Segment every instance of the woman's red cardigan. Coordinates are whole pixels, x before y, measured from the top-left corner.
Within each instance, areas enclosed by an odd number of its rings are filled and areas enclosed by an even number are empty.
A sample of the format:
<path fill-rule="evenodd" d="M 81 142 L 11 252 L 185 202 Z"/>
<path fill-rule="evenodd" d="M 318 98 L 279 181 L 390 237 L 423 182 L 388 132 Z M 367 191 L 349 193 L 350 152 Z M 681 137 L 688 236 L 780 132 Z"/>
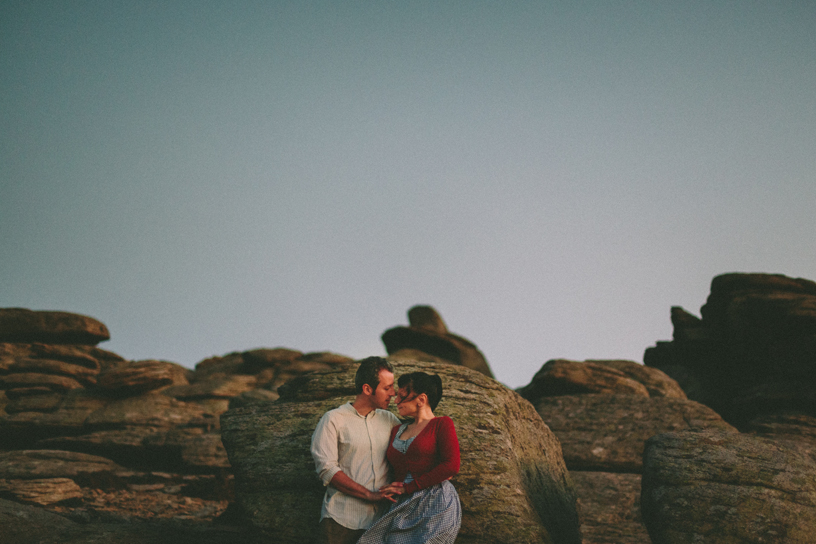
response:
<path fill-rule="evenodd" d="M 442 482 L 458 473 L 460 466 L 460 453 L 458 440 L 453 422 L 448 416 L 442 416 L 433 418 L 420 433 L 416 436 L 405 454 L 394 448 L 393 442 L 400 426 L 395 426 L 392 430 L 388 448 L 386 454 L 389 462 L 393 468 L 396 481 L 403 481 L 409 472 L 414 480 L 405 485 L 404 493 L 412 493 Z"/>

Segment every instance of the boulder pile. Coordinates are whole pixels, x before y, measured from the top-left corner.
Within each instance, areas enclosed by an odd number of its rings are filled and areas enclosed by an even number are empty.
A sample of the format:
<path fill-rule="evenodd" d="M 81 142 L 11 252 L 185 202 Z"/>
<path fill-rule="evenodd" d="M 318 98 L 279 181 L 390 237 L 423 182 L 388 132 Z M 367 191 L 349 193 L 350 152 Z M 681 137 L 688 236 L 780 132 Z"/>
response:
<path fill-rule="evenodd" d="M 816 283 L 808 280 L 790 278 L 782 275 L 729 273 L 712 279 L 710 293 L 699 318 L 678 307 L 672 308 L 673 340 L 660 342 L 646 350 L 643 361 L 647 366 L 660 369 L 677 380 L 690 397 L 711 407 L 742 431 L 793 443 L 816 456 Z"/>
<path fill-rule="evenodd" d="M 529 385 L 519 389 L 520 394 L 531 401 L 542 418 L 560 440 L 566 465 L 576 486 L 580 506 L 581 526 L 585 544 L 648 544 L 650 540 L 641 517 L 639 500 L 643 453 L 646 441 L 656 434 L 677 430 L 733 429 L 713 410 L 688 399 L 675 381 L 662 372 L 631 361 L 615 360 L 574 361 L 566 360 L 552 360 L 545 363 Z"/>
<path fill-rule="evenodd" d="M 107 501 L 127 502 L 128 516 L 150 519 L 165 515 L 211 519 L 223 512 L 232 496 L 232 473 L 221 441 L 219 416 L 233 403 L 239 404 L 277 399 L 277 387 L 293 377 L 352 359 L 331 353 L 306 353 L 284 348 L 251 350 L 203 360 L 194 371 L 164 360 L 128 361 L 116 354 L 96 347 L 97 342 L 110 338 L 105 325 L 89 317 L 63 312 L 34 311 L 14 308 L 0 310 L 0 497 L 56 509 L 69 502 L 101 513 L 96 500 L 102 493 L 116 494 Z M 179 511 L 178 504 L 190 506 Z"/>

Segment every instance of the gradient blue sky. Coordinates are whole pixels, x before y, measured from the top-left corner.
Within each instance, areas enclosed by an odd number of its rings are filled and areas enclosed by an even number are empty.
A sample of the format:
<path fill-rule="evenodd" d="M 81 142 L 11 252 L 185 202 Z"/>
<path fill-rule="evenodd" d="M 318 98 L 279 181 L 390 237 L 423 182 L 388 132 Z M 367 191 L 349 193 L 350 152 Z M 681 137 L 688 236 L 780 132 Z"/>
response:
<path fill-rule="evenodd" d="M 514 387 L 526 384 L 548 358 L 626 358 L 642 362 L 643 349 L 672 335 L 668 309 L 676 304 L 698 314 L 713 276 L 730 271 L 773 272 L 816 280 L 816 3 L 811 1 L 557 2 L 181 2 L 48 2 L 3 0 L 0 14 L 0 306 L 63 310 L 91 315 L 109 325 L 113 340 L 100 346 L 132 359 L 159 358 L 191 366 L 205 357 L 258 347 L 284 346 L 305 351 L 328 350 L 356 357 L 384 353 L 380 333 L 407 320 L 406 309 L 418 303 L 436 306 L 451 330 L 477 343 L 500 381 Z"/>

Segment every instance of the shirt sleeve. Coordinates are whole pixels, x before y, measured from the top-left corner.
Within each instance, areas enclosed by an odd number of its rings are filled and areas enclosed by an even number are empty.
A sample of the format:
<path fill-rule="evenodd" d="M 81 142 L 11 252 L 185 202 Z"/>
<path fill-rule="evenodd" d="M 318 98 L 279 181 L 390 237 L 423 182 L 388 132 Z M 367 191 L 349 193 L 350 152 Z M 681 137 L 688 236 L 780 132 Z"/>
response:
<path fill-rule="evenodd" d="M 421 475 L 413 474 L 414 480 L 405 486 L 404 491 L 409 494 L 442 482 L 457 474 L 460 468 L 460 452 L 458 440 L 453 422 L 449 417 L 443 416 L 438 419 L 436 432 L 437 448 L 439 463 L 428 472 Z"/>
<path fill-rule="evenodd" d="M 328 486 L 334 475 L 341 471 L 339 463 L 337 429 L 335 423 L 328 412 L 321 417 L 312 436 L 311 447 L 311 453 L 315 464 L 315 468 L 324 486 Z"/>

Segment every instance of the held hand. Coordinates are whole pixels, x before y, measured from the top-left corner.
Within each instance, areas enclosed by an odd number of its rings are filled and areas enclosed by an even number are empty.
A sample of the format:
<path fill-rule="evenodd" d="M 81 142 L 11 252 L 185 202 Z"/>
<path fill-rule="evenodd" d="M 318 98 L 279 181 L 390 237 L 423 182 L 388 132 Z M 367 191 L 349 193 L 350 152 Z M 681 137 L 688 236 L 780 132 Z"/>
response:
<path fill-rule="evenodd" d="M 397 502 L 392 491 L 385 489 L 375 492 L 369 492 L 368 500 L 372 502 L 378 502 L 382 500 L 387 500 L 391 502 Z"/>
<path fill-rule="evenodd" d="M 404 482 L 392 482 L 392 483 L 384 486 L 380 488 L 381 493 L 382 492 L 390 493 L 395 495 L 399 495 L 404 493 Z"/>

